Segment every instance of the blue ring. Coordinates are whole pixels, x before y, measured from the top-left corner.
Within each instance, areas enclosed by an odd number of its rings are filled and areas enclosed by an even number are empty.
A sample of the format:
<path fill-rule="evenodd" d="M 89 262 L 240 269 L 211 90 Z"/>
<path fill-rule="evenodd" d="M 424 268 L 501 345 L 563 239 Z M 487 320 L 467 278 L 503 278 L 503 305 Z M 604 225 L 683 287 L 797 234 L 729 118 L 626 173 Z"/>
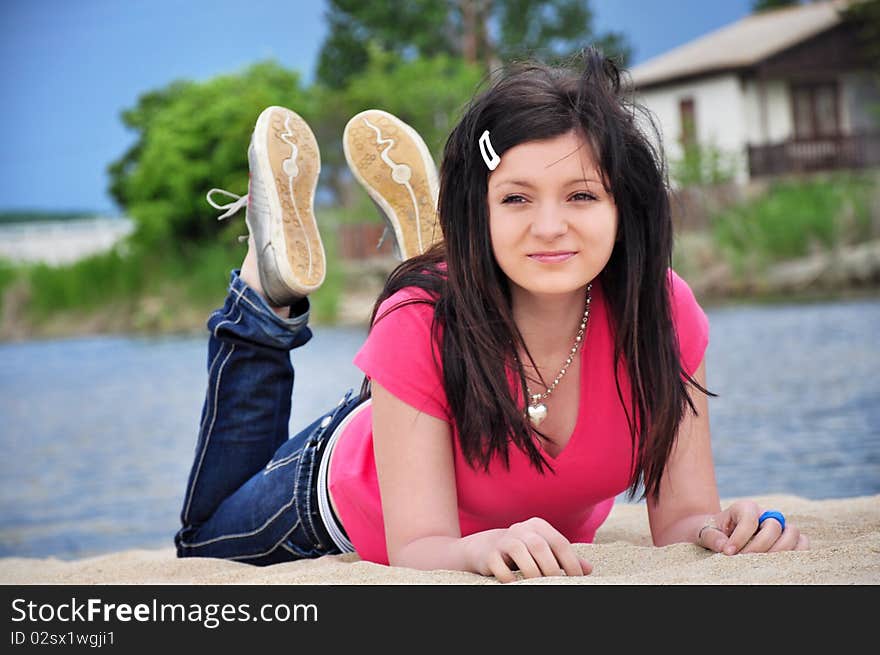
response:
<path fill-rule="evenodd" d="M 784 516 L 781 512 L 773 510 L 763 512 L 758 519 L 758 527 L 760 528 L 763 522 L 768 519 L 776 519 L 780 524 L 783 531 L 785 528 L 785 520 Z"/>

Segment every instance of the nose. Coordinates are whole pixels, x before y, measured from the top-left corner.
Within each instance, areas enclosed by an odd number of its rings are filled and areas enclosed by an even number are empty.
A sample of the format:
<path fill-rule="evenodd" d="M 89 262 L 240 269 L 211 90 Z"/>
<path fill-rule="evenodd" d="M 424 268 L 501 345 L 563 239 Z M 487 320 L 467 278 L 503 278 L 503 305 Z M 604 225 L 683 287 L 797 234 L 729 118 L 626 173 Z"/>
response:
<path fill-rule="evenodd" d="M 563 212 L 552 203 L 542 203 L 536 207 L 531 224 L 531 233 L 535 236 L 543 240 L 551 241 L 562 236 L 567 232 L 568 224 Z"/>

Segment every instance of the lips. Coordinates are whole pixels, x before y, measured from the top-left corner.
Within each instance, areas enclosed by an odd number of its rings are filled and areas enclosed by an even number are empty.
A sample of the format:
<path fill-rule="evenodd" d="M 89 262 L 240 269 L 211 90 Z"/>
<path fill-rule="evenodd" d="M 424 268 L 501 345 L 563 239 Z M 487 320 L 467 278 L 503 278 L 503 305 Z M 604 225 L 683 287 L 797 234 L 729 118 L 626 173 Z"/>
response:
<path fill-rule="evenodd" d="M 527 256 L 531 259 L 543 263 L 560 263 L 566 261 L 574 256 L 577 253 L 573 251 L 549 251 L 547 252 L 542 252 L 532 253 Z"/>

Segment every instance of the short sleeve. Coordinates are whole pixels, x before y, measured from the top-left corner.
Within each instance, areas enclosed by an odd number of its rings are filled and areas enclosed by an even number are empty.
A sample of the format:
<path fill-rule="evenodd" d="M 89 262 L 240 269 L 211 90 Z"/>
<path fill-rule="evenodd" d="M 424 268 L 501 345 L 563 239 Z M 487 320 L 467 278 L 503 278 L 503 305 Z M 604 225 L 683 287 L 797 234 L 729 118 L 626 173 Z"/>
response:
<path fill-rule="evenodd" d="M 417 409 L 447 422 L 451 420 L 443 383 L 439 349 L 432 335 L 433 303 L 407 301 L 413 299 L 427 298 L 426 294 L 404 288 L 383 302 L 376 314 L 376 319 L 364 343 L 355 356 L 354 363 L 367 377 L 376 382 L 399 399 Z"/>
<path fill-rule="evenodd" d="M 708 318 L 696 299 L 689 285 L 673 270 L 669 268 L 669 281 L 673 324 L 678 338 L 682 367 L 687 374 L 692 376 L 704 358 L 709 339 L 709 323 Z"/>

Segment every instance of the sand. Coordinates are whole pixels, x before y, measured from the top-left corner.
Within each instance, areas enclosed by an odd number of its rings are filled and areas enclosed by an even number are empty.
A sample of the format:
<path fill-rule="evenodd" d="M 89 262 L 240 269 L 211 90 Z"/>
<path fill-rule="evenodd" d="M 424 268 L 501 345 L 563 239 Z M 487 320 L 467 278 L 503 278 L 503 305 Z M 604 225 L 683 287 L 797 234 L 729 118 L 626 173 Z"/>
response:
<path fill-rule="evenodd" d="M 761 506 L 779 509 L 811 539 L 810 551 L 729 556 L 719 555 L 690 544 L 678 544 L 660 548 L 652 546 L 644 505 L 617 504 L 591 544 L 575 544 L 579 553 L 594 564 L 594 571 L 590 576 L 521 579 L 511 584 L 616 584 L 639 585 L 696 584 L 727 585 L 880 584 L 880 495 L 816 501 L 788 495 L 754 497 Z M 204 558 L 177 559 L 171 547 L 152 550 L 129 550 L 74 561 L 12 557 L 0 559 L 0 584 L 304 584 L 315 585 L 498 584 L 495 579 L 458 571 L 424 571 L 384 566 L 362 561 L 354 553 L 260 567 L 235 562 Z"/>

